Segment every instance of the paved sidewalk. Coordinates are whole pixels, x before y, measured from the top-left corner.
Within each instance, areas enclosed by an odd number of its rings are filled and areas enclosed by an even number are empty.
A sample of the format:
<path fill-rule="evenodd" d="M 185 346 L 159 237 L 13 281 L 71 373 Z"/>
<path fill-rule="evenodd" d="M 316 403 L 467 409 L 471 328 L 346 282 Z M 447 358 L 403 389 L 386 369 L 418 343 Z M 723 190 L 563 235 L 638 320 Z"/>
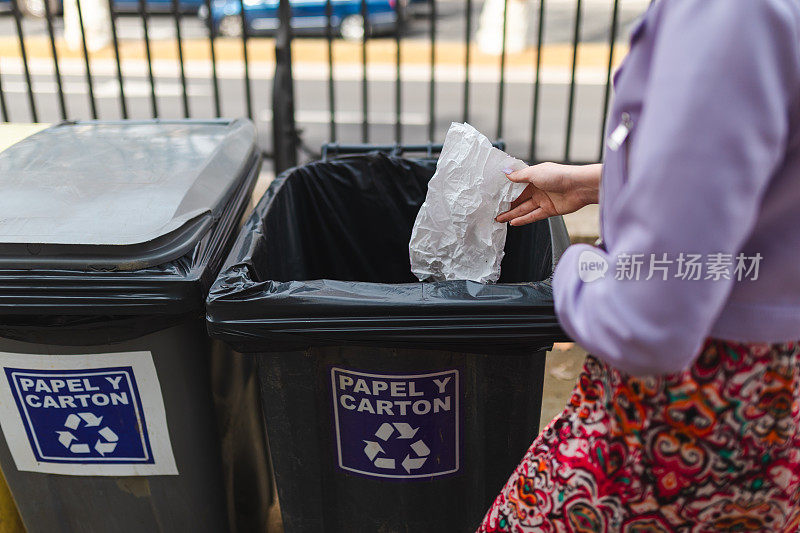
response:
<path fill-rule="evenodd" d="M 563 411 L 567 404 L 582 369 L 586 353 L 583 349 L 573 343 L 559 343 L 547 354 L 540 426 L 540 431 L 555 417 Z"/>
<path fill-rule="evenodd" d="M 294 62 L 326 63 L 328 55 L 327 40 L 317 38 L 304 38 L 293 41 L 293 58 Z M 598 68 L 606 71 L 608 64 L 608 46 L 604 43 L 584 43 L 579 46 L 578 65 L 584 68 Z M 394 65 L 396 61 L 396 44 L 393 38 L 375 38 L 367 42 L 368 63 Z M 407 65 L 430 65 L 430 43 L 424 40 L 404 39 L 401 46 L 402 64 Z M 567 44 L 552 44 L 542 47 L 542 67 L 570 67 L 572 60 L 572 46 Z M 436 46 L 436 65 L 464 65 L 466 44 L 457 42 L 438 42 Z M 268 37 L 255 37 L 248 40 L 248 61 L 274 63 L 275 39 Z M 333 57 L 336 64 L 361 64 L 362 44 L 355 42 L 336 40 L 333 44 Z M 241 61 L 243 57 L 243 48 L 241 39 L 220 38 L 215 40 L 215 54 L 218 62 Z M 210 56 L 209 39 L 182 39 L 184 61 L 208 60 Z M 177 45 L 175 39 L 151 40 L 151 56 L 153 60 L 177 60 Z M 44 36 L 30 36 L 25 39 L 26 52 L 29 58 L 52 58 L 49 39 Z M 126 40 L 120 43 L 120 55 L 123 60 L 146 60 L 146 51 L 142 41 Z M 536 54 L 535 48 L 529 48 L 521 52 L 506 55 L 506 67 L 531 67 L 535 64 Z M 482 53 L 474 42 L 470 48 L 470 65 L 499 66 L 500 56 Z M 0 40 L 0 58 L 18 58 L 20 54 L 18 39 L 14 36 L 2 36 Z M 82 51 L 70 49 L 60 37 L 56 42 L 59 59 L 83 59 Z M 98 51 L 89 53 L 92 60 L 106 59 L 115 60 L 114 47 L 108 46 Z M 627 51 L 627 46 L 620 43 L 615 48 L 615 64 L 619 63 Z"/>
<path fill-rule="evenodd" d="M 0 472 L 0 533 L 24 533 L 25 529 L 17 511 L 15 502 L 8 488 L 2 472 Z"/>
<path fill-rule="evenodd" d="M 599 205 L 590 205 L 574 213 L 567 215 L 564 218 L 572 243 L 594 243 L 599 237 Z"/>

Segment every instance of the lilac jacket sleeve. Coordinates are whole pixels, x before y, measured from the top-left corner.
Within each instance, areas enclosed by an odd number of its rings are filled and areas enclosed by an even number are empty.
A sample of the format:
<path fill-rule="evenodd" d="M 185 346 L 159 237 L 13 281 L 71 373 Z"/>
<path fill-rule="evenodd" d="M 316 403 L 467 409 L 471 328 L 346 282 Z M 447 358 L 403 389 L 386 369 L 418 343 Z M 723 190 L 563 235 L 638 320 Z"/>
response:
<path fill-rule="evenodd" d="M 614 277 L 614 260 L 620 253 L 667 254 L 674 259 L 680 252 L 737 254 L 752 230 L 770 177 L 785 154 L 789 111 L 798 89 L 797 25 L 783 0 L 664 0 L 654 34 L 649 76 L 641 88 L 643 106 L 630 139 L 628 177 L 611 209 L 604 212 L 604 230 L 609 248 L 606 252 L 583 245 L 570 246 L 557 266 L 554 281 L 555 307 L 565 331 L 592 354 L 631 374 L 660 374 L 680 371 L 692 363 L 726 301 L 733 281 L 685 280 L 656 276 L 648 281 L 619 281 Z M 578 257 L 586 249 L 595 250 L 606 258 L 611 266 L 606 277 L 585 284 L 578 276 Z"/>

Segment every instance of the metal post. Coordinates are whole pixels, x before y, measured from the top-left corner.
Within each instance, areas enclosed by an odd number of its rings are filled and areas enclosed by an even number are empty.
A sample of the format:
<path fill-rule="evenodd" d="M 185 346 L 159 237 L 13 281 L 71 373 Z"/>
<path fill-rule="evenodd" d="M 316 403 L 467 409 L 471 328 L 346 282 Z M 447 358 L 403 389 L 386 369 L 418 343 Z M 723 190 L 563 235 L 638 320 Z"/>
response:
<path fill-rule="evenodd" d="M 395 144 L 400 145 L 402 144 L 402 67 L 402 36 L 404 32 L 405 12 L 405 7 L 402 2 L 396 0 L 395 5 L 396 20 L 395 23 L 395 33 L 396 61 L 395 65 L 396 69 L 395 90 Z"/>
<path fill-rule="evenodd" d="M 54 72 L 57 85 L 59 108 L 62 120 L 67 120 L 67 114 L 66 101 L 63 88 L 62 76 L 60 70 L 57 51 L 55 34 L 53 24 L 53 20 L 52 7 L 49 1 L 44 1 L 43 3 L 52 56 L 53 60 Z"/>
<path fill-rule="evenodd" d="M 507 32 L 508 12 L 509 0 L 504 0 L 502 30 L 502 40 L 500 62 L 500 78 L 498 86 L 498 111 L 497 120 L 496 139 L 500 140 L 503 136 L 503 128 L 505 93 L 505 76 L 506 52 Z"/>
<path fill-rule="evenodd" d="M 32 122 L 38 122 L 38 117 L 37 110 L 28 59 L 21 21 L 22 15 L 18 6 L 18 0 L 12 0 L 11 5 L 12 12 L 15 22 L 18 40 L 24 71 L 27 88 L 28 99 L 31 118 Z"/>
<path fill-rule="evenodd" d="M 361 85 L 361 100 L 362 112 L 361 139 L 362 143 L 369 143 L 369 98 L 367 64 L 367 43 L 369 35 L 367 0 L 361 0 L 360 7 L 360 11 L 363 23 L 363 32 L 361 42 L 362 76 Z"/>
<path fill-rule="evenodd" d="M 541 79 L 541 59 L 543 47 L 545 8 L 545 0 L 540 0 L 539 6 L 538 19 L 537 42 L 535 65 L 535 75 L 532 108 L 532 116 L 531 135 L 529 157 L 529 161 L 532 165 L 537 162 L 537 139 L 540 105 Z"/>
<path fill-rule="evenodd" d="M 337 142 L 335 113 L 336 109 L 334 70 L 333 50 L 332 0 L 326 0 L 326 31 L 327 49 L 328 71 L 328 98 L 329 120 L 329 138 L 330 142 Z"/>
<path fill-rule="evenodd" d="M 148 75 L 150 86 L 150 95 L 152 118 L 159 118 L 157 94 L 155 80 L 153 69 L 151 48 L 148 21 L 147 0 L 139 0 L 138 5 L 138 11 L 141 18 L 148 70 Z"/>
<path fill-rule="evenodd" d="M 128 110 L 126 100 L 124 85 L 124 78 L 122 69 L 118 34 L 116 24 L 116 14 L 114 9 L 113 0 L 108 0 L 111 33 L 117 69 L 117 78 L 119 86 L 119 94 L 121 114 L 123 119 L 128 119 Z"/>
<path fill-rule="evenodd" d="M 249 66 L 248 49 L 249 32 L 248 25 L 248 18 L 245 5 L 244 0 L 239 0 L 239 4 L 241 15 L 241 36 L 243 60 L 245 93 L 246 110 L 248 118 L 254 120 L 254 115 L 252 103 L 252 95 Z"/>
<path fill-rule="evenodd" d="M 273 82 L 273 141 L 275 172 L 278 173 L 297 164 L 298 138 L 295 124 L 294 105 L 294 89 L 292 73 L 291 42 L 292 38 L 290 0 L 279 0 L 279 27 L 276 35 L 275 46 L 276 67 Z"/>
<path fill-rule="evenodd" d="M 598 156 L 598 161 L 602 160 L 605 148 L 605 132 L 607 124 L 607 117 L 609 109 L 612 87 L 612 74 L 614 63 L 614 55 L 616 39 L 618 31 L 618 26 L 619 0 L 615 0 L 612 11 L 609 35 L 609 54 L 602 113 L 601 117 L 600 144 Z"/>
<path fill-rule="evenodd" d="M 436 26 L 437 12 L 437 7 L 436 0 L 430 0 L 430 32 L 429 36 L 430 44 L 430 78 L 428 95 L 429 103 L 428 143 L 433 143 L 435 134 L 436 116 L 436 79 L 435 75 L 436 65 L 436 36 L 437 30 Z"/>
<path fill-rule="evenodd" d="M 214 26 L 212 14 L 212 4 L 211 0 L 205 0 L 205 5 L 208 15 L 206 20 L 207 24 L 208 35 L 210 51 L 210 57 L 212 80 L 215 115 L 218 119 L 221 115 L 221 103 L 216 61 L 215 40 L 217 30 Z"/>
<path fill-rule="evenodd" d="M 465 40 L 465 71 L 463 97 L 463 122 L 469 122 L 470 95 L 470 52 L 472 32 L 472 0 L 466 0 Z"/>
<path fill-rule="evenodd" d="M 573 35 L 572 52 L 571 75 L 569 89 L 568 110 L 566 128 L 566 135 L 563 162 L 571 162 L 571 147 L 575 106 L 576 79 L 578 55 L 578 50 L 580 43 L 580 35 L 582 16 L 582 0 L 577 0 Z"/>
<path fill-rule="evenodd" d="M 174 20 L 178 59 L 179 61 L 181 85 L 182 87 L 182 101 L 184 118 L 190 118 L 189 101 L 188 95 L 187 80 L 185 70 L 182 38 L 181 23 L 181 16 L 179 0 L 172 0 L 172 13 Z"/>

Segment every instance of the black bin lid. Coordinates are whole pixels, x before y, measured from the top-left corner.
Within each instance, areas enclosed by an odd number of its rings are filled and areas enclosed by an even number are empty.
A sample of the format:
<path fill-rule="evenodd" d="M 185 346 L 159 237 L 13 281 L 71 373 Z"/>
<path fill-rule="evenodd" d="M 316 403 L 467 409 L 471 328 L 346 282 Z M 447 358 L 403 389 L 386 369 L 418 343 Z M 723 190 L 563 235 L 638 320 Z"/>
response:
<path fill-rule="evenodd" d="M 251 163 L 256 131 L 250 121 L 157 121 L 73 122 L 51 127 L 27 138 L 0 153 L 0 266 L 0 270 L 19 269 L 76 269 L 128 271 L 166 263 L 189 252 L 210 228 L 240 184 L 244 167 Z"/>
<path fill-rule="evenodd" d="M 237 233 L 261 165 L 254 125 L 248 120 L 203 121 L 89 122 L 64 124 L 44 130 L 0 153 L 0 322 L 0 337 L 36 343 L 72 345 L 94 345 L 136 338 L 203 315 L 205 297 Z"/>

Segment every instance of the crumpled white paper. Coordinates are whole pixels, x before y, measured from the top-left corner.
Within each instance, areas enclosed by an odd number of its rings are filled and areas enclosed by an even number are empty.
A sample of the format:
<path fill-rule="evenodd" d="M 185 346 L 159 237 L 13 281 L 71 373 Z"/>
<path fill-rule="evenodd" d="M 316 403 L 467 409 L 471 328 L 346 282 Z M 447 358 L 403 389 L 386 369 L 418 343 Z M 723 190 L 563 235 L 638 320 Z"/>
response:
<path fill-rule="evenodd" d="M 409 247 L 411 265 L 413 274 L 422 281 L 469 280 L 485 283 L 493 283 L 499 279 L 508 225 L 494 221 L 496 216 L 510 207 L 510 203 L 522 193 L 526 185 L 510 182 L 502 169 L 520 170 L 526 167 L 525 163 L 492 146 L 488 138 L 466 123 L 452 123 L 447 133 L 434 176 L 430 181 L 426 198 L 415 221 Z"/>

